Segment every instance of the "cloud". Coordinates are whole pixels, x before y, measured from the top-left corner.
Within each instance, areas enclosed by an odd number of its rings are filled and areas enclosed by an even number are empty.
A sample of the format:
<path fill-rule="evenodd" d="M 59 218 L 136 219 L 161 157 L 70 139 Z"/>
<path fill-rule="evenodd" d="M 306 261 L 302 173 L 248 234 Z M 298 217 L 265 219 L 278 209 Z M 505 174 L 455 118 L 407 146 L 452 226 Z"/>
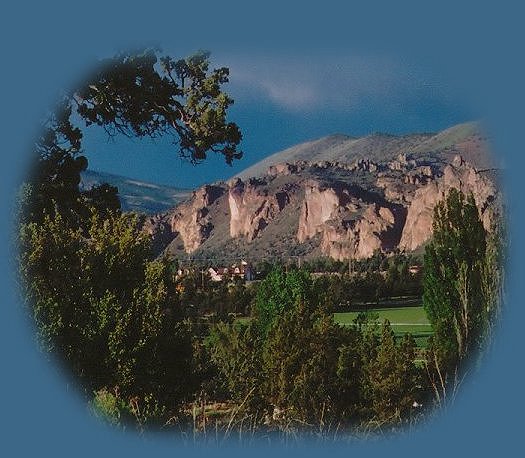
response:
<path fill-rule="evenodd" d="M 292 57 L 274 56 L 235 56 L 221 59 L 230 69 L 230 77 L 232 92 L 256 99 L 266 99 L 283 108 L 292 111 L 318 109 L 324 107 L 347 110 L 365 104 L 380 101 L 388 103 L 399 103 L 402 99 L 421 92 L 428 92 L 429 81 L 411 67 L 386 58 L 354 56 L 296 56 Z"/>

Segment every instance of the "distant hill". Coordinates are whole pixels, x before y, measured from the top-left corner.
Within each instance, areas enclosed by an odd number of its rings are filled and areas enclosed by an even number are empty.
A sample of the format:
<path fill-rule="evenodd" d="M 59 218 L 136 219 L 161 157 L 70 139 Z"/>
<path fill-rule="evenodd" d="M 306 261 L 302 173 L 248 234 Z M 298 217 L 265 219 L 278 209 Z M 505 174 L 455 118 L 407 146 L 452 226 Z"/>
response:
<path fill-rule="evenodd" d="M 88 170 L 82 173 L 81 180 L 81 189 L 88 189 L 96 185 L 103 183 L 107 183 L 118 188 L 122 209 L 125 211 L 134 211 L 147 214 L 153 214 L 165 212 L 179 203 L 187 199 L 192 194 L 190 190 L 155 184 L 135 180 L 127 177 L 89 170 Z"/>
<path fill-rule="evenodd" d="M 430 152 L 433 160 L 440 158 L 447 163 L 458 151 L 465 155 L 467 147 L 456 148 L 460 143 L 471 139 L 479 133 L 480 127 L 475 121 L 457 125 L 438 133 L 417 133 L 399 136 L 381 133 L 375 133 L 364 137 L 356 138 L 341 134 L 332 135 L 296 145 L 271 155 L 234 176 L 242 179 L 265 176 L 269 166 L 281 163 L 292 163 L 298 161 L 316 162 L 321 161 L 348 163 L 361 159 L 367 159 L 377 162 L 382 162 L 392 160 L 401 153 L 413 153 L 421 159 Z M 479 148 L 472 148 L 472 154 L 467 154 L 465 158 L 474 165 L 481 168 L 491 166 L 487 162 L 487 156 L 479 153 Z"/>

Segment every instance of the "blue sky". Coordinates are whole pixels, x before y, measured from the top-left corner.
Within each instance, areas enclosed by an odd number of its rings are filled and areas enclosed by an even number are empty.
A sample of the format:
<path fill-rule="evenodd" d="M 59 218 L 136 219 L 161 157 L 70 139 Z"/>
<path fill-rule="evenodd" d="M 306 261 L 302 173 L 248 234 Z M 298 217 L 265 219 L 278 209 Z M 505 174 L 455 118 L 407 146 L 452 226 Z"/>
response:
<path fill-rule="evenodd" d="M 460 88 L 447 84 L 445 78 L 414 62 L 376 55 L 336 54 L 314 54 L 288 55 L 216 53 L 212 52 L 212 66 L 226 66 L 230 68 L 230 81 L 224 88 L 236 100 L 230 111 L 230 119 L 239 125 L 243 134 L 242 150 L 245 157 L 228 167 L 220 157 L 212 155 L 202 164 L 194 166 L 179 159 L 177 147 L 171 144 L 171 140 L 130 139 L 123 137 L 108 139 L 103 131 L 94 127 L 85 130 L 84 150 L 92 169 L 122 175 L 141 180 L 180 187 L 191 188 L 205 183 L 228 178 L 268 155 L 298 143 L 336 133 L 358 136 L 379 132 L 397 134 L 438 131 L 458 123 L 477 118 L 463 98 Z M 176 57 L 181 55 L 167 50 Z"/>

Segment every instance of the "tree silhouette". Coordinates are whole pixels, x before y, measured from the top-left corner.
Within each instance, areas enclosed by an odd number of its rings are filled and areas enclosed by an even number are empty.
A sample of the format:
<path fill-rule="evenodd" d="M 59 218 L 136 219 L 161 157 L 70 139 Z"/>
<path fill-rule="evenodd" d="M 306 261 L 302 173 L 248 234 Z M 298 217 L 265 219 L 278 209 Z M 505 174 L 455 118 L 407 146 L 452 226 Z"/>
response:
<path fill-rule="evenodd" d="M 119 134 L 131 137 L 171 137 L 178 148 L 178 155 L 195 164 L 205 160 L 209 152 L 222 155 L 228 164 L 243 155 L 237 149 L 242 137 L 238 126 L 226 119 L 227 111 L 233 101 L 221 88 L 228 81 L 229 71 L 226 67 L 210 70 L 209 52 L 200 52 L 186 59 L 175 60 L 169 56 L 161 55 L 159 50 L 148 48 L 132 52 L 123 52 L 101 62 L 97 70 L 78 88 L 64 92 L 44 123 L 42 131 L 34 146 L 35 163 L 25 194 L 23 220 L 41 221 L 44 213 L 57 211 L 73 219 L 83 219 L 84 194 L 79 190 L 80 174 L 88 167 L 88 161 L 82 154 L 82 130 L 71 121 L 75 114 L 88 126 L 93 124 L 102 127 L 111 137 Z M 91 192 L 88 203 L 100 209 L 107 204 L 113 207 L 117 190 L 105 189 L 101 192 Z"/>

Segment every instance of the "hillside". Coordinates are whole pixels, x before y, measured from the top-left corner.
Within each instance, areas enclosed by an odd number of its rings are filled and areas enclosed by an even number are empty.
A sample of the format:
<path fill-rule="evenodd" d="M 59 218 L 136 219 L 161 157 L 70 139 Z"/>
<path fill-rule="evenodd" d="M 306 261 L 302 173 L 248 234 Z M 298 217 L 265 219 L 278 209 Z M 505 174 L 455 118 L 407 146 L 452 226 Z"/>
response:
<path fill-rule="evenodd" d="M 87 170 L 81 174 L 81 189 L 88 189 L 96 185 L 103 183 L 107 183 L 118 188 L 122 209 L 125 211 L 134 211 L 147 214 L 153 214 L 167 211 L 185 199 L 190 195 L 191 191 L 168 186 L 160 185 L 144 182 L 121 176 L 91 170 Z"/>
<path fill-rule="evenodd" d="M 377 250 L 388 252 L 394 250 L 413 251 L 421 249 L 431 235 L 433 207 L 453 187 L 473 193 L 487 229 L 500 203 L 494 171 L 485 170 L 492 166 L 487 140 L 476 123 L 466 123 L 432 135 L 428 133 L 399 136 L 376 134 L 361 138 L 335 135 L 304 143 L 272 155 L 227 181 L 204 186 L 193 192 L 190 198 L 167 212 L 154 215 L 146 221 L 145 229 L 153 238 L 158 251 L 174 257 L 227 258 L 244 257 L 250 259 L 329 256 L 336 259 L 367 258 Z"/>
<path fill-rule="evenodd" d="M 485 168 L 491 167 L 490 158 L 483 154 L 476 155 L 476 151 L 467 152 L 467 146 L 460 143 L 467 141 L 481 141 L 483 137 L 480 133 L 478 123 L 470 122 L 451 127 L 436 134 L 432 133 L 420 133 L 398 136 L 380 133 L 373 134 L 360 138 L 354 138 L 346 135 L 336 134 L 296 145 L 271 155 L 234 176 L 243 179 L 264 176 L 271 165 L 301 161 L 313 162 L 321 161 L 351 163 L 360 159 L 368 159 L 378 162 L 382 162 L 392 160 L 401 153 L 411 153 L 415 158 L 441 160 L 447 162 L 456 154 L 467 154 L 466 160 L 478 167 Z"/>

